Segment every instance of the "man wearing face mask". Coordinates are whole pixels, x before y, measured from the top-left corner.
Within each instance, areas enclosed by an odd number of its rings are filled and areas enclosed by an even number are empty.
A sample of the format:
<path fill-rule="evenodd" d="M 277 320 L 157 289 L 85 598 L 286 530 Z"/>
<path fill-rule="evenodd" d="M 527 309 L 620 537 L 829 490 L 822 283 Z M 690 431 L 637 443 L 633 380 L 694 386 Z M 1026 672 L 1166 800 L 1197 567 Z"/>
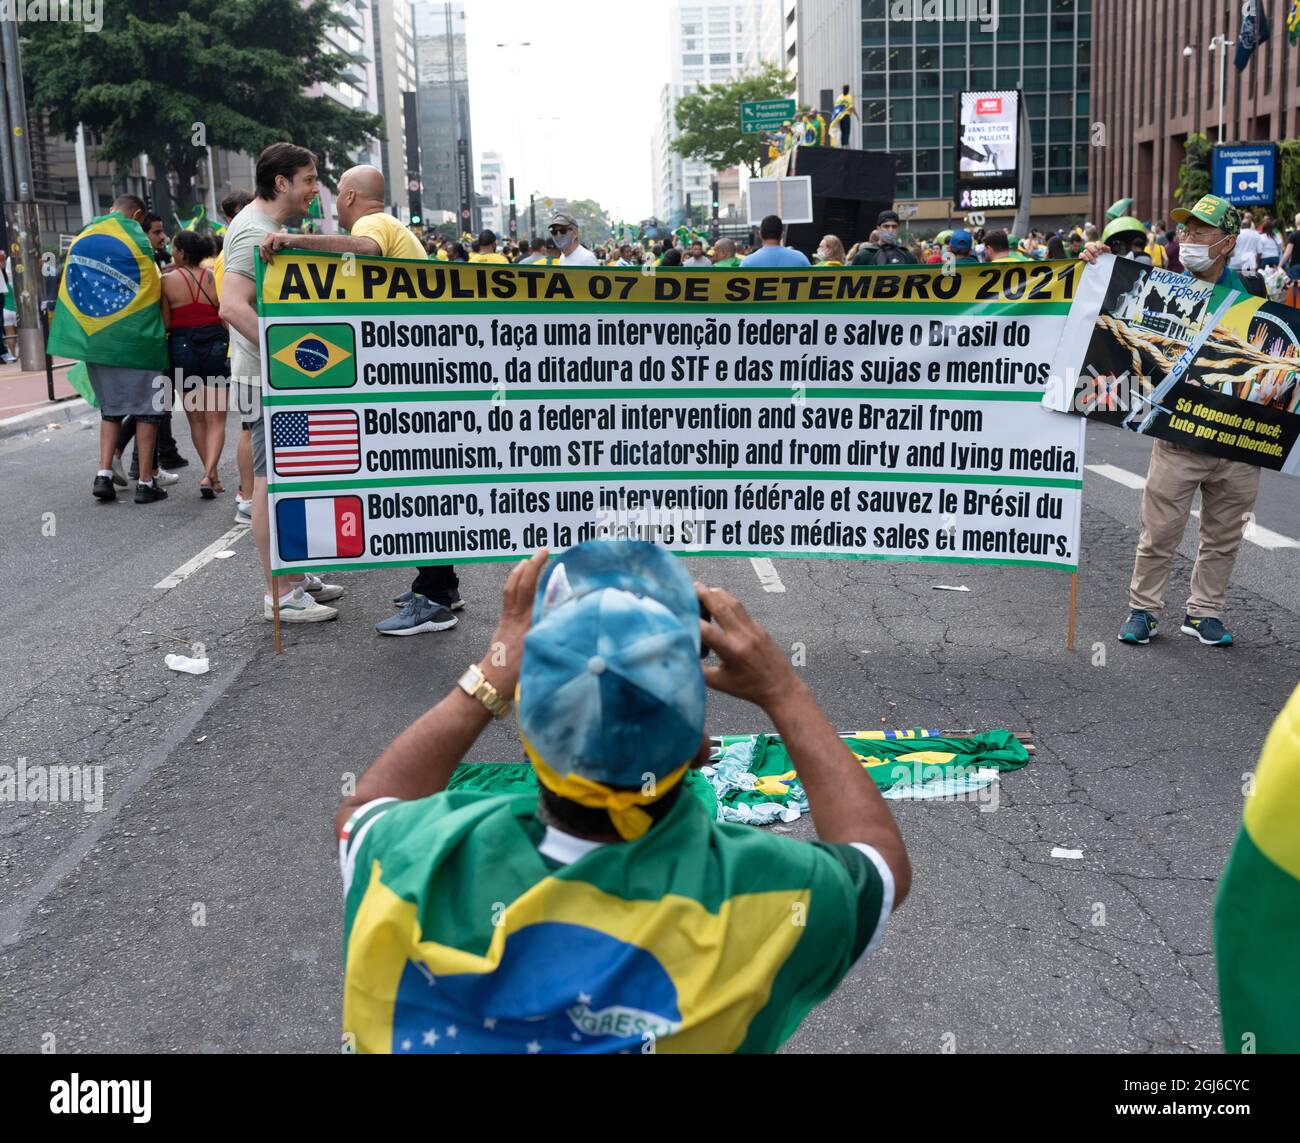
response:
<path fill-rule="evenodd" d="M 1246 523 L 1254 508 L 1261 476 L 1259 467 L 1206 455 L 1157 438 L 1153 446 L 1141 507 L 1141 530 L 1130 589 L 1130 616 L 1119 632 L 1119 641 L 1144 646 L 1158 633 L 1158 617 L 1163 608 L 1172 560 L 1185 529 L 1195 491 L 1200 490 L 1202 505 L 1197 555 L 1191 578 L 1191 588 L 1181 632 L 1198 638 L 1206 646 L 1230 646 L 1234 640 L 1222 622 L 1227 586 Z M 1257 278 L 1243 279 L 1228 267 L 1241 225 L 1238 209 L 1220 197 L 1206 194 L 1190 209 L 1175 209 L 1170 217 L 1185 228 L 1178 255 L 1187 272 L 1199 281 L 1224 286 L 1239 293 L 1263 296 Z M 1090 263 L 1110 249 L 1102 243 L 1089 243 L 1081 258 Z"/>
<path fill-rule="evenodd" d="M 899 243 L 900 227 L 899 215 L 894 210 L 884 210 L 878 216 L 877 230 L 879 237 L 879 245 L 877 249 L 863 249 L 853 260 L 853 265 L 869 265 L 880 266 L 917 264 L 915 258 Z"/>
<path fill-rule="evenodd" d="M 564 213 L 556 213 L 551 218 L 548 229 L 551 236 L 560 255 L 558 264 L 562 266 L 595 266 L 600 263 L 594 253 L 579 242 L 579 228 L 576 220 Z"/>

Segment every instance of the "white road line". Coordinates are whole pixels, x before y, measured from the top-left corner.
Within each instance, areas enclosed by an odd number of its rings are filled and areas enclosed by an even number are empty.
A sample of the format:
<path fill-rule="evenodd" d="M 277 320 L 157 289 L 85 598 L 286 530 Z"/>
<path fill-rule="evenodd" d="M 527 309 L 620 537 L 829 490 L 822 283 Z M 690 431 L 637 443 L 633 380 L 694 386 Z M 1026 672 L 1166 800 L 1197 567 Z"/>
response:
<path fill-rule="evenodd" d="M 1300 541 L 1273 531 L 1253 522 L 1248 528 L 1244 538 L 1249 542 L 1267 550 L 1300 549 Z M 1090 471 L 1133 489 L 1141 490 L 1145 488 L 1145 478 L 1114 465 L 1102 464 L 1084 466 Z M 1193 509 L 1190 515 L 1200 518 L 1200 509 Z"/>
<path fill-rule="evenodd" d="M 764 590 L 773 593 L 785 593 L 786 589 L 771 559 L 751 557 L 750 562 Z"/>
<path fill-rule="evenodd" d="M 1085 465 L 1087 470 L 1105 477 L 1132 489 L 1141 490 L 1145 488 L 1145 478 L 1116 466 L 1107 464 L 1099 465 Z"/>
<path fill-rule="evenodd" d="M 153 586 L 158 590 L 169 590 L 177 586 L 212 560 L 218 552 L 226 549 L 249 531 L 249 526 L 237 525 Z"/>

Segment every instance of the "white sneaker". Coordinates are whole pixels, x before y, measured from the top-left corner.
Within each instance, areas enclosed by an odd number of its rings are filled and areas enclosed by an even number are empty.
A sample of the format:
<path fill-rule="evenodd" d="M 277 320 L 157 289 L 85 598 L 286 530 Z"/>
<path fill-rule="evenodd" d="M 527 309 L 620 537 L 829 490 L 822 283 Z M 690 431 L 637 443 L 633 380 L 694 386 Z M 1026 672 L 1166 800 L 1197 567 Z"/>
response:
<path fill-rule="evenodd" d="M 281 623 L 306 623 L 321 622 L 336 619 L 338 615 L 337 609 L 321 605 L 299 587 L 282 596 L 279 603 L 280 619 Z M 264 595 L 264 618 L 269 621 L 274 621 L 271 596 Z"/>
<path fill-rule="evenodd" d="M 158 486 L 163 487 L 169 486 L 178 483 L 180 479 L 180 475 L 169 472 L 160 467 L 155 470 L 154 481 Z"/>
<path fill-rule="evenodd" d="M 236 511 L 234 517 L 235 523 L 240 524 L 251 525 L 252 521 L 252 500 L 244 500 L 236 496 Z"/>
<path fill-rule="evenodd" d="M 318 602 L 326 602 L 338 599 L 345 593 L 342 586 L 327 584 L 319 577 L 309 573 L 305 573 L 304 590 L 308 593 Z"/>
<path fill-rule="evenodd" d="M 113 484 L 119 487 L 128 487 L 128 479 L 122 467 L 120 455 L 115 455 L 112 460 L 111 467 Z"/>

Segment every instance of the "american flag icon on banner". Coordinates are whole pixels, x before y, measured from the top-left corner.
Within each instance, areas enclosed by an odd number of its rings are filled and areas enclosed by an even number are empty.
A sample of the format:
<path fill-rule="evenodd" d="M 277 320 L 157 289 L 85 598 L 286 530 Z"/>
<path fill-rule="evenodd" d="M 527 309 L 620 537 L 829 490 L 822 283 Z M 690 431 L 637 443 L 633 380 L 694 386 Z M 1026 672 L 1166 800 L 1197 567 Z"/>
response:
<path fill-rule="evenodd" d="M 273 460 L 276 475 L 286 476 L 342 474 L 357 472 L 360 467 L 360 438 L 359 419 L 355 412 L 343 410 L 274 413 L 271 424 Z"/>

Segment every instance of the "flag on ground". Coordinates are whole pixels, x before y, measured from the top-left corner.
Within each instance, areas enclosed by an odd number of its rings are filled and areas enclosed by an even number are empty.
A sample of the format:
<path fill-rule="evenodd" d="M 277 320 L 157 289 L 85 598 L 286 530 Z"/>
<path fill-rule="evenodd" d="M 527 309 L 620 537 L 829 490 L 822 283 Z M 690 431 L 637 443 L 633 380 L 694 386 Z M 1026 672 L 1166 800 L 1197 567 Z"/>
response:
<path fill-rule="evenodd" d="M 94 219 L 76 238 L 66 254 L 47 350 L 80 361 L 110 366 L 167 372 L 170 364 L 162 318 L 160 277 L 149 241 L 139 223 L 117 211 Z"/>
<path fill-rule="evenodd" d="M 363 507 L 360 498 L 354 496 L 279 499 L 276 504 L 277 537 L 281 560 L 286 562 L 333 558 L 356 558 L 364 553 Z"/>
<path fill-rule="evenodd" d="M 277 475 L 288 476 L 346 474 L 358 471 L 360 467 L 360 441 L 359 418 L 355 412 L 348 410 L 314 410 L 275 413 L 272 417 L 273 462 Z"/>
<path fill-rule="evenodd" d="M 1300 1053 L 1300 870 L 1300 687 L 1296 688 L 1275 722 L 1265 742 L 1243 813 L 1243 820 L 1219 885 L 1214 918 L 1214 943 L 1218 974 L 1225 1051 L 1229 1053 Z"/>

